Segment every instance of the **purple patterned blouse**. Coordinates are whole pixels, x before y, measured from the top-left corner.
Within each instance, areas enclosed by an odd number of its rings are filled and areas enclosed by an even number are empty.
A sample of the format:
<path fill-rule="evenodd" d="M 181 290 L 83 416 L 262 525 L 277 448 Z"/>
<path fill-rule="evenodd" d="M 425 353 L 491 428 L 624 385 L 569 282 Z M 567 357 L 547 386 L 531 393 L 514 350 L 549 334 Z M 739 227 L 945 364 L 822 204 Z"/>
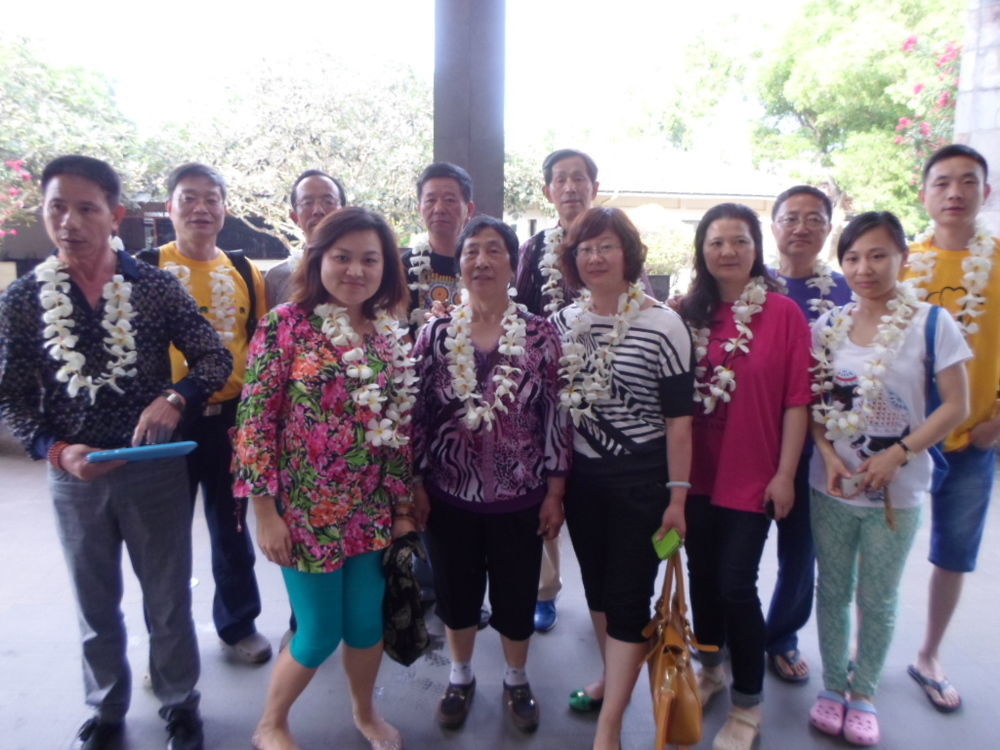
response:
<path fill-rule="evenodd" d="M 422 327 L 414 352 L 421 387 L 413 414 L 413 443 L 415 474 L 423 477 L 431 496 L 479 513 L 508 513 L 532 507 L 543 501 L 547 488 L 547 477 L 568 475 L 571 458 L 571 425 L 568 415 L 559 408 L 559 385 L 558 372 L 561 347 L 554 325 L 537 315 L 519 313 L 526 322 L 526 352 L 512 363 L 521 369 L 516 399 L 505 413 L 499 413 L 492 429 L 469 430 L 462 418 L 464 411 L 452 388 L 445 345 L 446 331 L 451 321 L 450 317 L 436 319 Z M 487 402 L 492 402 L 495 387 L 491 377 L 495 363 L 503 358 L 495 348 L 491 352 L 474 351 L 478 388 Z"/>

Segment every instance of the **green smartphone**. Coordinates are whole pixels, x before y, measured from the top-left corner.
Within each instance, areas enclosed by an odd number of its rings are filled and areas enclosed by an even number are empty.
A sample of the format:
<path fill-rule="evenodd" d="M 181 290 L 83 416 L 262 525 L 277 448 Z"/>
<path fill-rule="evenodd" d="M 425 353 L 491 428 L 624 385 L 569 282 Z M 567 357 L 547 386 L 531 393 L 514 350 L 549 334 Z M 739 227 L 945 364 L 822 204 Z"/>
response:
<path fill-rule="evenodd" d="M 652 542 L 655 550 L 660 559 L 666 559 L 672 556 L 683 544 L 683 540 L 677 530 L 672 528 L 660 539 L 656 539 L 658 531 L 652 536 Z"/>

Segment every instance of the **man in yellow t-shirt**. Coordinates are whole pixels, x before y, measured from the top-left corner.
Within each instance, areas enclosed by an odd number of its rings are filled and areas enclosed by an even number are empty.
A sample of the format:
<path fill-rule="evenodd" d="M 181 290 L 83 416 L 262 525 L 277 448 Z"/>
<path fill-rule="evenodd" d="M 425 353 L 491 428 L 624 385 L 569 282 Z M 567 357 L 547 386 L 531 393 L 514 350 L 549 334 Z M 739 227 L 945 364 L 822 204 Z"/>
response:
<path fill-rule="evenodd" d="M 253 568 L 255 560 L 253 545 L 246 523 L 246 504 L 235 499 L 232 492 L 230 429 L 233 425 L 245 374 L 249 340 L 258 319 L 266 312 L 264 279 L 258 269 L 239 252 L 222 252 L 215 244 L 226 217 L 226 183 L 215 169 L 193 162 L 176 168 L 168 179 L 167 210 L 175 230 L 176 240 L 158 249 L 158 266 L 176 274 L 233 355 L 233 371 L 225 385 L 196 413 L 184 414 L 183 438 L 198 441 L 198 448 L 187 457 L 192 506 L 200 485 L 211 542 L 213 575 L 216 587 L 213 604 L 213 619 L 219 636 L 228 652 L 241 661 L 257 664 L 268 660 L 272 653 L 270 642 L 256 630 L 255 621 L 261 610 L 261 599 Z M 175 381 L 185 376 L 188 365 L 179 351 L 171 350 L 173 377 Z"/>
<path fill-rule="evenodd" d="M 945 439 L 944 448 L 949 470 L 932 496 L 931 562 L 934 566 L 930 584 L 929 612 L 924 642 L 908 672 L 920 684 L 930 702 L 941 712 L 955 711 L 962 703 L 958 692 L 946 679 L 938 657 L 947 626 L 958 604 L 965 574 L 974 570 L 993 483 L 997 442 L 1000 438 L 1000 418 L 996 409 L 1000 378 L 1000 238 L 992 237 L 977 216 L 990 191 L 987 162 L 981 154 L 965 145 L 949 145 L 935 152 L 926 162 L 920 198 L 934 222 L 931 233 L 911 246 L 908 277 L 927 292 L 926 301 L 946 307 L 961 325 L 975 357 L 968 364 L 971 416 Z"/>

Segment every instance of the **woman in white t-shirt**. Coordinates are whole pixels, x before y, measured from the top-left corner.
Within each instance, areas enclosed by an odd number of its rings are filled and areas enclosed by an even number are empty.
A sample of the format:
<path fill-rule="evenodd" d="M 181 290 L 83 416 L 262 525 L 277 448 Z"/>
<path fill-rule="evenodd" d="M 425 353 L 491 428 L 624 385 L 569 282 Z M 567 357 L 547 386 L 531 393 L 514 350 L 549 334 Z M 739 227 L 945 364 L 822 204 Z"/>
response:
<path fill-rule="evenodd" d="M 810 712 L 810 722 L 823 732 L 843 736 L 854 745 L 874 745 L 880 738 L 873 699 L 893 632 L 899 582 L 918 524 L 921 504 L 928 498 L 934 464 L 928 450 L 964 419 L 969 409 L 964 364 L 972 356 L 955 322 L 947 312 L 920 301 L 910 285 L 896 281 L 908 254 L 905 236 L 897 218 L 889 212 L 868 212 L 855 217 L 838 240 L 838 258 L 856 300 L 821 317 L 813 326 L 816 402 L 813 407 L 813 432 L 816 444 L 810 468 L 812 527 L 818 560 L 817 617 L 825 686 Z M 855 664 L 849 664 L 850 606 L 856 589 L 859 627 Z M 940 394 L 940 404 L 931 400 L 934 390 Z"/>

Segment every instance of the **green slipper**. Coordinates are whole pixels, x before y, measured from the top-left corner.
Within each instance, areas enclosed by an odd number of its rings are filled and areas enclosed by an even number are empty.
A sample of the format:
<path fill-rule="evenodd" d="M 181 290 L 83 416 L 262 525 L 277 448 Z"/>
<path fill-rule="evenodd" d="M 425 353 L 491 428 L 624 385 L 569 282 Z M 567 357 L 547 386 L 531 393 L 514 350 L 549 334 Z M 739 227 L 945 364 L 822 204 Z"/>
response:
<path fill-rule="evenodd" d="M 591 696 L 582 688 L 571 693 L 569 699 L 569 705 L 572 710 L 583 713 L 590 713 L 599 711 L 603 702 L 603 698 L 595 698 Z"/>

